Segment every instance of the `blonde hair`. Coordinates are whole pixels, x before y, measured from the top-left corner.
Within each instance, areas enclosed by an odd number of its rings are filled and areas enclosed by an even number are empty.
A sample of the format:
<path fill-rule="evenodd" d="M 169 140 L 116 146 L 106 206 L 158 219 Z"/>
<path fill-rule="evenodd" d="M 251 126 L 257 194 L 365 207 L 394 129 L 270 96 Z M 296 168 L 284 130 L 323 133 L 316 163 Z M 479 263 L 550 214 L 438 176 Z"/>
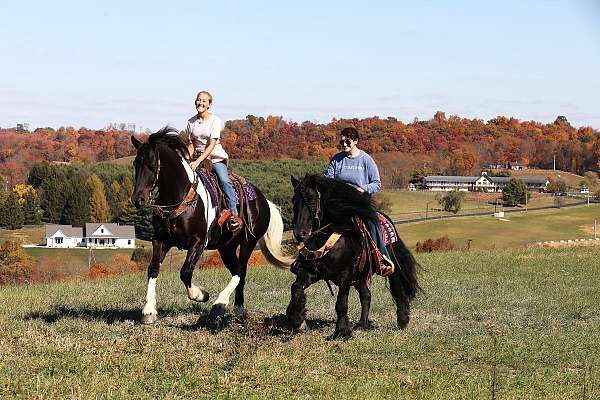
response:
<path fill-rule="evenodd" d="M 213 96 L 207 91 L 201 91 L 197 93 L 196 100 L 198 99 L 201 94 L 206 94 L 208 96 L 209 100 L 209 104 L 213 105 L 212 104 L 213 100 Z"/>

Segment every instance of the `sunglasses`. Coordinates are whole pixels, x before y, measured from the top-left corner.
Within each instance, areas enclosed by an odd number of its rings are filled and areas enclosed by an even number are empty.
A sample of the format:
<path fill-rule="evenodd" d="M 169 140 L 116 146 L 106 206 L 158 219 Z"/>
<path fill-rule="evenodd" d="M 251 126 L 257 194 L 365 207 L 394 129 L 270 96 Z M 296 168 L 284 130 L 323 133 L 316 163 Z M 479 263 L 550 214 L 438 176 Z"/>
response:
<path fill-rule="evenodd" d="M 352 143 L 352 140 L 347 138 L 343 139 L 342 138 L 339 142 L 339 145 L 342 147 L 351 147 Z"/>

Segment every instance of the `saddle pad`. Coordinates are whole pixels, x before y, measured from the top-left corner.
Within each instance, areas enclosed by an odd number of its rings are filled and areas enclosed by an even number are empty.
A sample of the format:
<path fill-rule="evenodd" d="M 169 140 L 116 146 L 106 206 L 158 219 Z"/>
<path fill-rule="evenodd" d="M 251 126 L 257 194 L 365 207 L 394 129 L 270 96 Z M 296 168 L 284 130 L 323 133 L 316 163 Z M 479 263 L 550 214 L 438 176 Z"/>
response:
<path fill-rule="evenodd" d="M 398 238 L 396 230 L 391 220 L 386 216 L 382 214 L 378 213 L 378 218 L 381 225 L 382 231 L 382 237 L 385 245 L 387 246 L 392 244 L 396 242 Z"/>
<path fill-rule="evenodd" d="M 250 201 L 256 200 L 257 196 L 254 186 L 253 186 L 247 182 L 243 184 L 243 189 L 247 200 Z"/>
<path fill-rule="evenodd" d="M 204 168 L 198 168 L 197 171 L 199 176 L 202 181 L 203 185 L 209 193 L 213 205 L 218 205 L 217 198 L 217 190 L 215 186 L 218 183 L 214 181 L 213 176 L 207 172 Z"/>

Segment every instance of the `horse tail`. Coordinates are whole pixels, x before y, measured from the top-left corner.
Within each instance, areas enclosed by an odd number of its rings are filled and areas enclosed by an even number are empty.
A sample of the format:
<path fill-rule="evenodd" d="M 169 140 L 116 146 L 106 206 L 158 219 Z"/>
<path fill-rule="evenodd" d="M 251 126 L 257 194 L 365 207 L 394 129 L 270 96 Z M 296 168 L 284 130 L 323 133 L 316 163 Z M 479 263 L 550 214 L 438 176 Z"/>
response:
<path fill-rule="evenodd" d="M 280 268 L 289 269 L 295 258 L 293 257 L 283 255 L 282 248 L 283 221 L 279 210 L 275 204 L 268 200 L 267 201 L 269 206 L 270 216 L 269 224 L 266 232 L 264 236 L 260 238 L 259 242 L 260 248 L 266 260 L 271 264 Z"/>
<path fill-rule="evenodd" d="M 398 236 L 398 240 L 392 244 L 390 254 L 395 265 L 395 271 L 389 276 L 390 290 L 396 304 L 397 310 L 397 323 L 399 328 L 403 329 L 408 325 L 410 314 L 410 303 L 414 298 L 420 289 L 417 278 L 417 270 L 418 264 L 413 255 Z"/>

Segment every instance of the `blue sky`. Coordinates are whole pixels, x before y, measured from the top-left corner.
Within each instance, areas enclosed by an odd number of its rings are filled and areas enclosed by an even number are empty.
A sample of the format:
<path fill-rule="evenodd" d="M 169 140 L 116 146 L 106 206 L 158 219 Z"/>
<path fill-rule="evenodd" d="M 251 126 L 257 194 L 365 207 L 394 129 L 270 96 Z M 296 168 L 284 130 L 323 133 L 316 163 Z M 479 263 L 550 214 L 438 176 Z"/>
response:
<path fill-rule="evenodd" d="M 101 128 L 112 122 L 131 122 L 153 131 L 166 124 L 181 128 L 194 111 L 193 102 L 196 91 L 207 88 L 215 96 L 214 113 L 225 119 L 243 118 L 250 113 L 259 116 L 282 115 L 286 120 L 327 122 L 334 118 L 377 116 L 393 116 L 401 120 L 428 119 L 438 110 L 461 117 L 488 119 L 500 115 L 551 123 L 557 115 L 565 115 L 573 125 L 600 128 L 600 0 L 540 1 L 351 1 L 253 2 L 231 1 L 104 1 L 91 5 L 81 1 L 21 1 L 0 4 L 0 55 L 0 128 L 27 121 L 32 126 L 67 126 Z"/>

